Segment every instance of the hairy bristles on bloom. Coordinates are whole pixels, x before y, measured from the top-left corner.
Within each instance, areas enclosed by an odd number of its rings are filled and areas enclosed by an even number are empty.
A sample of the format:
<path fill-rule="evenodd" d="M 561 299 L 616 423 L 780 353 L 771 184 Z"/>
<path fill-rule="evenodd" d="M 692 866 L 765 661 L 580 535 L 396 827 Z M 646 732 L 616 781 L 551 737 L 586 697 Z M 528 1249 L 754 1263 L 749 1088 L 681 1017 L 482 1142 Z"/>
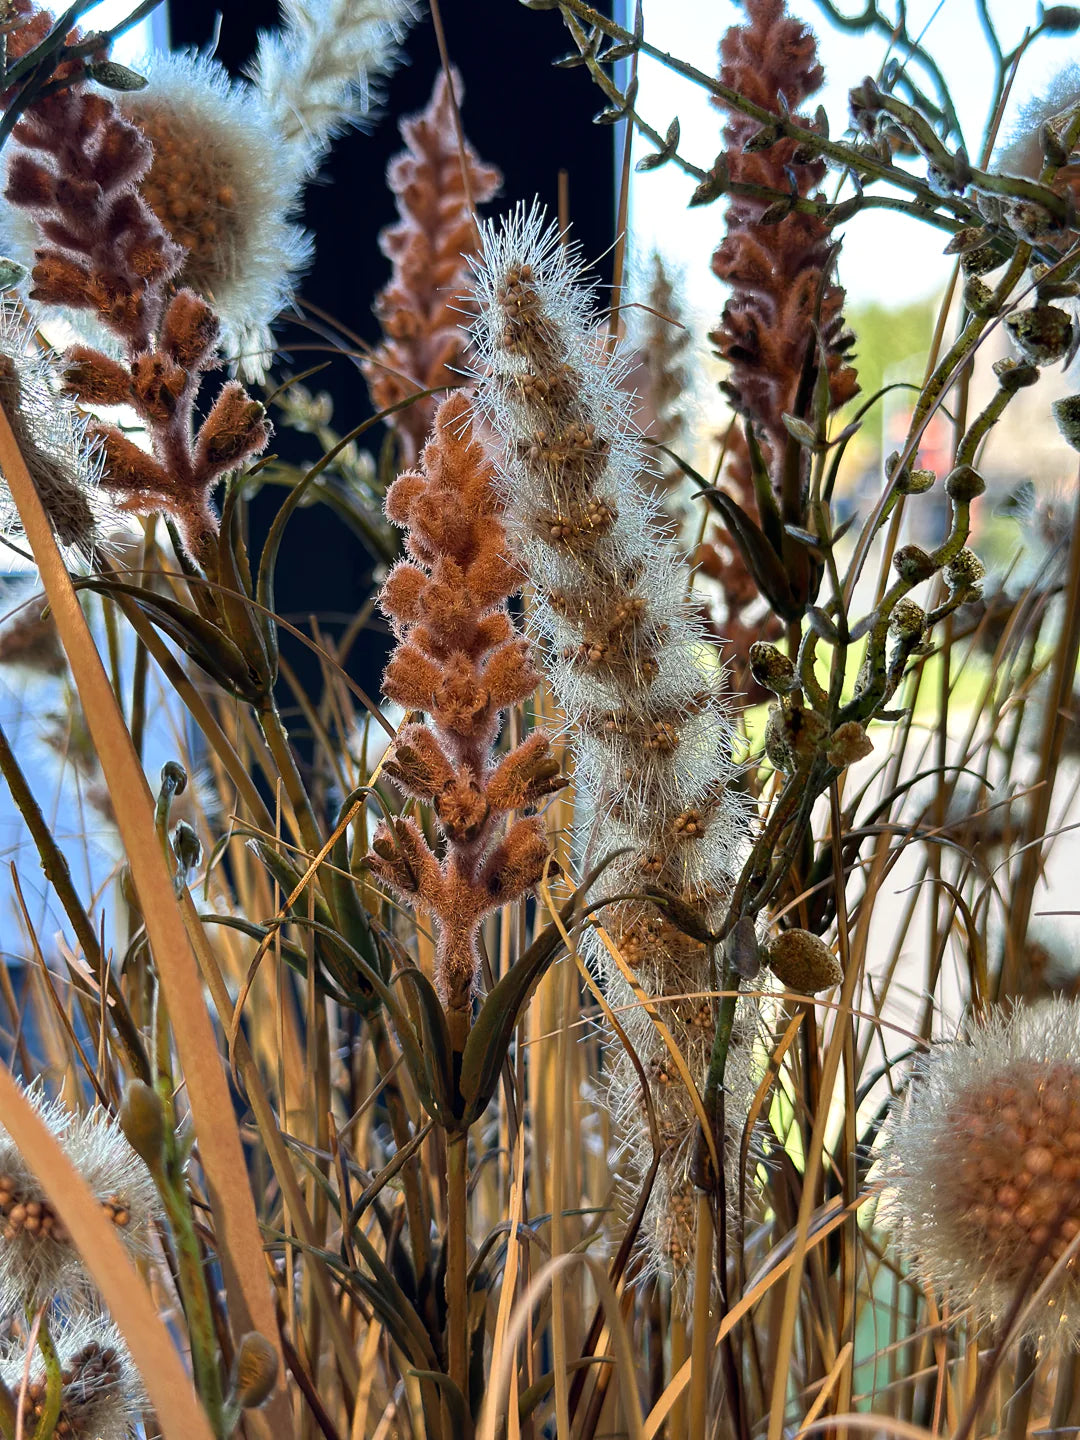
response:
<path fill-rule="evenodd" d="M 396 64 L 399 43 L 416 14 L 414 0 L 282 0 L 283 23 L 278 30 L 260 32 L 257 53 L 247 72 L 270 116 L 280 146 L 274 162 L 291 175 L 302 177 L 315 173 L 334 135 L 359 122 L 370 110 L 376 85 Z"/>
<path fill-rule="evenodd" d="M 145 1401 L 142 1386 L 117 1327 L 102 1316 L 89 1314 L 70 1319 L 50 1320 L 50 1338 L 55 1347 L 62 1376 L 61 1412 L 50 1434 L 58 1440 L 128 1440 L 138 1410 Z M 34 1430 L 46 1407 L 47 1381 L 43 1351 L 36 1345 L 28 1355 L 24 1344 L 10 1343 L 0 1355 L 0 1376 L 10 1394 L 18 1400 L 25 1384 L 26 1433 Z"/>
<path fill-rule="evenodd" d="M 1023 1289 L 1033 1293 L 1080 1234 L 1080 1002 L 1061 998 L 971 1024 L 961 1039 L 937 1046 L 917 1064 L 905 1099 L 897 1105 L 886 1128 L 879 1172 L 888 1185 L 880 1213 L 923 1283 L 948 1297 L 954 1307 L 970 1307 L 976 1322 L 1001 1320 Z M 1048 1337 L 1057 1332 L 1073 1344 L 1080 1335 L 1080 1254 L 1073 1251 L 1044 1302 L 1023 1315 L 1017 1332 Z"/>
<path fill-rule="evenodd" d="M 0 1305 L 5 1310 L 21 1310 L 24 1304 L 60 1298 L 68 1305 L 85 1302 L 94 1285 L 60 1218 L 8 1133 L 0 1126 Z M 157 1191 L 146 1167 L 131 1148 L 116 1121 L 99 1108 L 86 1114 L 71 1113 L 59 1100 L 45 1101 L 40 1090 L 32 1087 L 26 1093 L 132 1254 L 148 1253 L 151 1223 L 161 1214 Z"/>
<path fill-rule="evenodd" d="M 98 542 L 106 510 L 97 487 L 101 471 L 101 452 L 87 436 L 87 423 L 62 388 L 62 370 L 55 356 L 39 348 L 32 324 L 14 306 L 0 302 L 0 401 L 60 547 L 82 560 L 89 561 Z M 5 484 L 0 492 L 0 533 L 11 535 L 19 530 L 18 514 Z"/>
<path fill-rule="evenodd" d="M 138 188 L 168 234 L 187 251 L 177 281 L 211 300 L 221 324 L 226 355 L 240 357 L 241 372 L 257 379 L 273 359 L 269 327 L 291 300 L 296 279 L 310 258 L 311 241 L 293 221 L 300 202 L 299 178 L 281 163 L 281 141 L 276 117 L 257 90 L 232 80 L 223 66 L 205 55 L 156 53 L 140 68 L 151 83 L 144 89 L 115 96 L 119 110 L 153 143 L 152 165 Z"/>
<path fill-rule="evenodd" d="M 660 532 L 655 502 L 639 482 L 645 467 L 642 439 L 631 422 L 621 361 L 612 355 L 581 278 L 581 261 L 537 212 L 518 211 L 503 227 L 484 226 L 482 256 L 476 264 L 478 396 L 498 443 L 497 464 L 509 531 L 532 587 L 531 621 L 555 692 L 578 735 L 576 776 L 580 790 L 593 799 L 592 856 L 623 852 L 603 874 L 603 893 L 642 895 L 605 911 L 604 922 L 613 944 L 648 996 L 657 999 L 698 1089 L 703 1087 L 713 1027 L 711 1003 L 707 1020 L 666 999 L 714 989 L 712 960 L 703 940 L 721 921 L 748 839 L 748 816 L 733 786 L 732 729 L 713 652 L 686 600 L 679 554 Z M 697 1121 L 690 1096 L 673 1066 L 671 1095 L 683 1090 L 664 1139 L 665 1178 L 649 1211 L 657 1262 L 679 1275 L 688 1256 L 666 1244 L 662 1196 L 683 1184 Z M 652 1021 L 638 1007 L 632 1038 L 645 1066 L 665 1067 L 663 1043 Z M 605 946 L 593 945 L 616 1004 L 630 1004 L 633 994 Z M 694 937 L 646 895 L 668 898 L 693 920 Z M 646 1131 L 633 1130 L 632 1161 L 639 1175 L 648 1167 Z M 741 1133 L 746 1097 L 733 1095 L 727 1109 L 732 1129 Z M 637 1105 L 637 1082 L 626 1067 L 627 1106 Z M 658 1067 L 650 1079 L 655 1096 L 664 1083 Z"/>

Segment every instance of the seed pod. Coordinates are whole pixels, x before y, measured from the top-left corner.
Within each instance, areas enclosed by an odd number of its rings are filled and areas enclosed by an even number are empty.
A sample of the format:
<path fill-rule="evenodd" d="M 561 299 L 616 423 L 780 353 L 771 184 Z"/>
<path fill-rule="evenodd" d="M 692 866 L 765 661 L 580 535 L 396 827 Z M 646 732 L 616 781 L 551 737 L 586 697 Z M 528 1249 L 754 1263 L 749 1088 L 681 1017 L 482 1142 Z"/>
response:
<path fill-rule="evenodd" d="M 770 940 L 766 948 L 766 962 L 785 987 L 798 993 L 812 994 L 831 988 L 844 978 L 839 962 L 830 949 L 820 938 L 805 930 L 791 929 L 781 932 Z"/>
<path fill-rule="evenodd" d="M 900 639 L 908 639 L 920 637 L 926 629 L 927 619 L 924 609 L 908 597 L 902 597 L 893 608 L 889 621 L 889 633 Z"/>
<path fill-rule="evenodd" d="M 935 472 L 929 469 L 912 469 L 904 471 L 896 481 L 896 489 L 898 493 L 908 495 L 925 493 L 937 482 Z"/>
<path fill-rule="evenodd" d="M 240 1341 L 236 1355 L 233 1391 L 235 1402 L 242 1409 L 256 1408 L 264 1403 L 274 1389 L 278 1372 L 278 1356 L 272 1344 L 261 1332 L 253 1331 L 245 1334 Z"/>
<path fill-rule="evenodd" d="M 1016 347 L 1025 358 L 1035 365 L 1049 365 L 1059 360 L 1067 353 L 1072 339 L 1073 327 L 1071 317 L 1067 311 L 1051 305 L 1037 305 L 1032 308 L 1012 313 L 1004 320 Z"/>
<path fill-rule="evenodd" d="M 912 585 L 917 584 L 931 577 L 937 568 L 930 555 L 919 546 L 913 544 L 902 547 L 896 551 L 893 560 L 894 567 L 901 579 Z"/>
<path fill-rule="evenodd" d="M 1065 440 L 1072 448 L 1080 450 L 1080 395 L 1075 395 L 1053 402 L 1051 408 L 1060 433 Z"/>
<path fill-rule="evenodd" d="M 947 586 L 952 592 L 969 590 L 979 585 L 985 575 L 985 567 L 977 555 L 969 547 L 964 547 L 945 568 L 945 578 Z"/>
<path fill-rule="evenodd" d="M 159 1162 L 163 1153 L 165 1132 L 164 1105 L 158 1092 L 141 1080 L 132 1079 L 125 1088 L 119 1113 L 120 1125 L 126 1139 L 136 1153 L 152 1170 Z"/>
<path fill-rule="evenodd" d="M 1037 367 L 1010 357 L 1005 357 L 993 363 L 992 368 L 1002 389 L 1012 393 L 1038 382 L 1040 372 Z"/>
<path fill-rule="evenodd" d="M 946 477 L 945 488 L 948 496 L 959 503 L 968 503 L 983 494 L 986 488 L 985 482 L 981 475 L 970 465 L 959 465 Z"/>
<path fill-rule="evenodd" d="M 781 695 L 789 693 L 797 684 L 795 667 L 789 657 L 769 642 L 757 641 L 752 644 L 749 651 L 749 659 L 752 674 L 757 683 L 776 694 Z"/>

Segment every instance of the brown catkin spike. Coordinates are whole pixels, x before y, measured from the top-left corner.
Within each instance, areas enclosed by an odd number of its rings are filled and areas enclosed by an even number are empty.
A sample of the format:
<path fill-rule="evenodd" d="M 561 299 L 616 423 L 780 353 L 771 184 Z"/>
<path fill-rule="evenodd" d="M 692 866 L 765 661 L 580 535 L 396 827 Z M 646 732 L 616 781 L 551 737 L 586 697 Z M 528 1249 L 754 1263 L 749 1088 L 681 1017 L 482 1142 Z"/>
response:
<path fill-rule="evenodd" d="M 767 461 L 771 459 L 774 476 L 787 439 L 781 416 L 792 412 L 808 344 L 815 343 L 813 326 L 818 294 L 821 298 L 819 329 L 827 354 L 832 408 L 839 408 L 857 392 L 857 378 L 847 359 L 853 337 L 845 330 L 842 313 L 844 290 L 822 280 L 830 264 L 832 236 L 819 217 L 793 211 L 775 224 L 760 223 L 769 202 L 737 195 L 727 209 L 727 234 L 713 256 L 713 271 L 732 291 L 713 341 L 732 368 L 722 387 L 736 410 L 762 429 Z M 721 44 L 720 81 L 764 108 L 779 114 L 777 95 L 782 92 L 792 113 L 822 86 L 823 76 L 812 32 L 786 12 L 784 0 L 746 0 L 747 21 L 728 30 Z M 796 159 L 794 141 L 783 139 L 763 149 L 744 154 L 744 144 L 761 128 L 757 121 L 732 111 L 725 122 L 723 160 L 731 179 L 789 194 L 793 179 L 801 197 L 813 193 L 825 177 L 823 161 Z"/>
<path fill-rule="evenodd" d="M 467 143 L 462 156 L 458 146 L 447 79 L 439 74 L 426 110 L 399 123 L 406 149 L 391 161 L 386 180 L 396 200 L 401 219 L 380 234 L 380 247 L 393 264 L 393 275 L 374 303 L 385 337 L 363 366 L 374 405 L 381 410 L 420 390 L 459 383 L 468 338 L 461 328 L 461 297 L 468 280 L 467 257 L 476 252 L 477 234 L 469 206 L 489 201 L 502 184 L 499 169 L 482 162 Z M 404 465 L 415 464 L 439 402 L 439 396 L 421 398 L 388 419 L 400 438 Z M 459 102 L 461 97 L 460 79 L 453 71 Z M 462 165 L 468 177 L 468 196 L 463 182 Z"/>

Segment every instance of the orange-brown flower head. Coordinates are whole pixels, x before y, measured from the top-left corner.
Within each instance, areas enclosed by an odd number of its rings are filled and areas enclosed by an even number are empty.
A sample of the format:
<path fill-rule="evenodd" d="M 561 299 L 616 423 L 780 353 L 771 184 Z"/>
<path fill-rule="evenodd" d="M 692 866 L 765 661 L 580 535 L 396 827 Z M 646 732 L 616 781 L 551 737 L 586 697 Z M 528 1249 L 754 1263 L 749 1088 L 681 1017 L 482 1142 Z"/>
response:
<path fill-rule="evenodd" d="M 1000 1320 L 1020 1292 L 1031 1294 L 1063 1260 L 1043 1302 L 1021 1315 L 1021 1333 L 1080 1335 L 1080 1257 L 1069 1247 L 1080 1233 L 1080 1002 L 1058 999 L 973 1025 L 962 1040 L 936 1048 L 916 1069 L 906 1101 L 891 1117 L 881 1169 L 889 1187 L 882 1214 L 925 1282 L 960 1306 L 971 1306 L 977 1320 Z"/>
<path fill-rule="evenodd" d="M 527 698 L 538 682 L 524 640 L 515 633 L 505 602 L 518 586 L 518 575 L 508 560 L 491 465 L 472 431 L 471 397 L 459 392 L 441 403 L 419 471 L 399 476 L 386 496 L 388 518 L 406 530 L 406 557 L 391 570 L 380 601 L 400 640 L 383 676 L 383 692 L 407 710 L 427 712 L 431 725 L 409 724 L 400 732 L 385 758 L 384 771 L 404 792 L 432 806 L 445 842 L 445 854 L 438 860 L 413 820 L 386 821 L 377 828 L 368 862 L 372 872 L 406 900 L 433 915 L 438 938 L 435 969 L 439 990 L 462 1024 L 467 1013 L 478 964 L 476 933 L 482 916 L 530 891 L 541 879 L 551 852 L 540 817 L 522 815 L 503 830 L 507 812 L 531 808 L 562 785 L 545 735 L 536 731 L 497 763 L 493 751 L 504 709 Z"/>

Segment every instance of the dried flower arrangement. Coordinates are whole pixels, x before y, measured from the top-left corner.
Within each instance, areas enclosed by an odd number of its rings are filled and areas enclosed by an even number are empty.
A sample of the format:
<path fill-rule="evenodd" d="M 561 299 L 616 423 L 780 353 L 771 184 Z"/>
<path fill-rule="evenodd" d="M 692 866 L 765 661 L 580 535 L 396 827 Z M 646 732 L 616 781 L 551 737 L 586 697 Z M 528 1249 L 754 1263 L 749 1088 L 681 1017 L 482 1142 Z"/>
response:
<path fill-rule="evenodd" d="M 0 771 L 39 857 L 60 927 L 47 933 L 14 866 L 15 925 L 3 938 L 0 1105 L 0 1440 L 250 1437 L 665 1436 L 732 1440 L 864 1427 L 918 1437 L 1065 1432 L 1080 1426 L 1080 1049 L 1076 965 L 1043 942 L 1077 804 L 1068 746 L 1080 655 L 1080 515 L 1075 481 L 1021 487 L 1011 560 L 992 512 L 1017 413 L 1075 470 L 1080 396 L 1032 389 L 1080 344 L 1080 107 L 1072 71 L 1030 102 L 1000 150 L 997 131 L 1031 43 L 1080 32 L 1080 10 L 1049 6 L 1010 50 L 981 6 L 995 77 L 979 149 L 964 144 L 943 57 L 875 0 L 856 19 L 819 0 L 824 17 L 904 55 L 850 89 L 849 131 L 806 109 L 823 82 L 814 34 L 781 0 L 746 0 L 712 74 L 653 45 L 640 5 L 630 29 L 581 0 L 525 0 L 560 15 L 577 65 L 638 148 L 638 170 L 681 173 L 689 205 L 727 204 L 709 247 L 718 290 L 710 411 L 694 315 L 656 259 L 630 355 L 578 248 L 526 198 L 484 221 L 501 178 L 462 137 L 452 29 L 435 16 L 445 66 L 387 176 L 400 221 L 365 243 L 393 265 L 360 366 L 372 403 L 337 433 L 340 404 L 295 376 L 251 390 L 276 364 L 271 330 L 315 251 L 296 214 L 333 137 L 367 115 L 416 15 L 406 0 L 287 0 L 240 82 L 207 56 L 158 56 L 140 76 L 108 59 L 109 33 L 84 36 L 24 0 L 0 4 L 5 263 L 0 268 L 0 528 L 37 566 L 42 589 L 0 629 L 0 680 L 19 674 L 38 739 L 68 754 L 121 859 L 98 892 L 71 869 L 68 812 L 41 804 L 32 755 L 0 727 Z M 905 393 L 896 450 L 867 461 L 884 392 L 860 397 L 837 243 L 852 217 L 877 208 L 938 231 L 955 268 L 920 375 Z M 289 520 L 307 502 L 328 503 L 385 570 L 341 636 L 278 615 L 274 574 L 298 548 Z M 725 115 L 713 163 L 686 154 L 678 123 L 654 127 L 645 56 L 703 90 Z M 381 615 L 395 637 L 378 707 L 349 673 L 349 651 Z M 199 739 L 149 781 L 148 736 L 183 706 Z M 266 456 L 269 405 L 323 451 L 309 468 Z M 246 506 L 262 472 L 287 489 L 266 540 L 250 555 Z M 324 674 L 313 695 L 278 648 L 284 628 L 306 640 Z M 378 465 L 363 447 L 379 420 L 390 433 Z M 39 332 L 61 322 L 75 333 L 55 352 Z M 927 428 L 946 414 L 944 455 Z"/>

